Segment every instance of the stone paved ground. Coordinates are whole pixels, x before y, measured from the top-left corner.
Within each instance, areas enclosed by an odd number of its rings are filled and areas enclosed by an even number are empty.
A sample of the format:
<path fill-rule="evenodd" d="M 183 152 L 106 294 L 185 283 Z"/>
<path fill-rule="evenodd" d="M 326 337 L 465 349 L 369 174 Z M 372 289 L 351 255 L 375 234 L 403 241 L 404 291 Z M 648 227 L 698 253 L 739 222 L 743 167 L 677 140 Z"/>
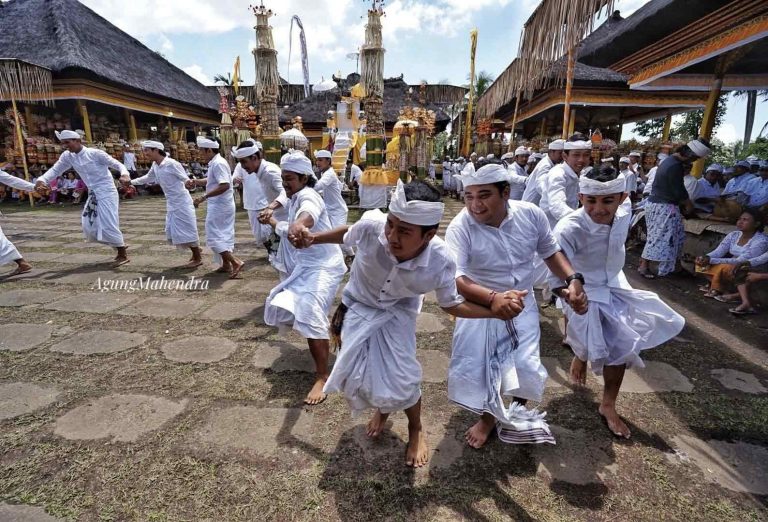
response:
<path fill-rule="evenodd" d="M 231 281 L 213 272 L 210 264 L 191 273 L 172 270 L 187 258 L 163 243 L 164 200 L 144 198 L 121 205 L 121 221 L 134 261 L 116 271 L 110 270 L 111 249 L 79 242 L 79 213 L 73 207 L 34 210 L 5 206 L 0 225 L 36 268 L 32 274 L 0 281 L 0 520 L 382 520 L 767 520 L 768 411 L 765 331 L 750 321 L 733 322 L 714 302 L 701 303 L 688 281 L 654 285 L 688 319 L 688 325 L 679 338 L 647 354 L 647 369 L 628 374 L 620 406 L 633 430 L 633 441 L 617 441 L 608 434 L 595 410 L 601 383 L 592 377 L 587 390 L 575 391 L 567 383 L 568 351 L 560 346 L 559 313 L 549 307 L 542 312 L 543 358 L 551 376 L 543 403 L 558 440 L 557 446 L 513 447 L 494 441 L 478 452 L 465 446 L 462 435 L 473 417 L 447 402 L 445 382 L 453 324 L 428 295 L 419 324 L 419 358 L 424 366 L 424 417 L 432 453 L 429 467 L 414 472 L 402 464 L 407 428 L 403 414 L 393 415 L 390 429 L 377 443 L 367 440 L 362 427 L 365 419 L 352 419 L 342 397 L 331 397 L 319 407 L 303 408 L 302 400 L 311 380 L 311 360 L 304 341 L 296 335 L 281 339 L 262 323 L 262 304 L 277 278 L 250 237 L 245 213 L 237 214 L 237 250 L 248 263 L 243 280 Z M 147 279 L 202 279 L 208 290 L 98 290 L 116 282 Z M 0 267 L 0 279 L 13 267 Z"/>

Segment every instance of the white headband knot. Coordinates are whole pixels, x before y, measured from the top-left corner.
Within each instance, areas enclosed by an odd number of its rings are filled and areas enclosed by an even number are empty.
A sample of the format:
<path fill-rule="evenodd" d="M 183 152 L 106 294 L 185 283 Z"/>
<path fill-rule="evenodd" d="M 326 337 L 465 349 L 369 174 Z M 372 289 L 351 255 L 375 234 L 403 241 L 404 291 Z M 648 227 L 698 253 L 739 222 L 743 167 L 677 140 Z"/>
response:
<path fill-rule="evenodd" d="M 701 142 L 698 140 L 691 140 L 687 145 L 690 150 L 700 158 L 706 157 L 710 154 L 711 150 Z"/>
<path fill-rule="evenodd" d="M 234 147 L 232 148 L 232 152 L 235 158 L 240 159 L 246 158 L 254 155 L 261 150 L 261 145 L 259 142 L 252 140 L 247 141 L 252 144 L 249 146 L 244 146 L 240 148 Z"/>
<path fill-rule="evenodd" d="M 598 196 L 622 193 L 626 192 L 626 180 L 624 174 L 619 174 L 616 179 L 604 182 L 588 178 L 582 175 L 579 179 L 579 192 L 584 195 L 593 195 Z"/>
<path fill-rule="evenodd" d="M 430 226 L 439 224 L 442 218 L 444 210 L 444 204 L 441 202 L 429 202 L 417 200 L 407 201 L 402 180 L 398 180 L 397 185 L 389 206 L 389 212 L 399 219 L 410 224 L 422 226 Z"/>
<path fill-rule="evenodd" d="M 307 156 L 303 152 L 292 150 L 281 157 L 280 166 L 282 170 L 295 173 L 301 175 L 305 175 L 314 177 L 314 173 L 311 162 Z"/>
<path fill-rule="evenodd" d="M 215 141 L 199 135 L 196 139 L 196 143 L 199 148 L 203 148 L 218 149 L 220 145 Z"/>
<path fill-rule="evenodd" d="M 576 141 L 572 142 L 566 141 L 564 144 L 564 150 L 592 150 L 592 145 L 591 141 L 582 140 L 580 141 Z"/>
<path fill-rule="evenodd" d="M 74 131 L 70 130 L 64 130 L 60 132 L 55 130 L 55 135 L 60 141 L 65 140 L 75 139 L 80 140 L 82 139 L 81 135 Z"/>
<path fill-rule="evenodd" d="M 163 143 L 155 141 L 147 140 L 148 141 L 143 141 L 141 144 L 143 148 L 149 148 L 161 150 L 165 150 L 164 145 Z"/>

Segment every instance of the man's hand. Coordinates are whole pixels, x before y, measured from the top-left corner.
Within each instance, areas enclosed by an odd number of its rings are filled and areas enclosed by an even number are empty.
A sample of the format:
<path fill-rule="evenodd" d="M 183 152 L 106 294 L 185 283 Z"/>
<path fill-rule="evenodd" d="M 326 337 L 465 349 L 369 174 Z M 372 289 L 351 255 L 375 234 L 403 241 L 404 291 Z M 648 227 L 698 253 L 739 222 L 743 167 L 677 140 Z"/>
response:
<path fill-rule="evenodd" d="M 195 188 L 196 187 L 196 183 L 195 180 L 191 179 L 190 179 L 185 182 L 185 187 L 190 190 Z"/>
<path fill-rule="evenodd" d="M 491 312 L 499 319 L 508 320 L 512 319 L 522 313 L 524 306 L 524 298 L 528 295 L 528 291 L 509 290 L 503 293 L 495 293 L 490 303 Z"/>
<path fill-rule="evenodd" d="M 195 208 L 198 208 L 201 203 L 205 201 L 205 198 L 203 197 L 198 197 L 193 199 L 193 203 Z"/>
<path fill-rule="evenodd" d="M 561 292 L 561 297 L 566 300 L 573 310 L 580 315 L 584 315 L 588 309 L 588 301 L 587 296 L 580 281 L 578 280 L 573 280 L 568 287 Z"/>
<path fill-rule="evenodd" d="M 131 183 L 131 179 L 129 175 L 121 175 L 121 176 L 119 179 L 120 183 L 121 183 L 125 185 L 130 185 Z"/>
<path fill-rule="evenodd" d="M 270 221 L 273 215 L 273 211 L 271 208 L 267 208 L 263 210 L 262 210 L 259 215 L 259 222 L 262 224 L 270 224 Z"/>
<path fill-rule="evenodd" d="M 307 248 L 311 246 L 314 240 L 314 236 L 306 226 L 295 222 L 289 229 L 288 234 L 288 239 L 295 248 L 300 249 Z"/>
<path fill-rule="evenodd" d="M 49 186 L 43 181 L 42 180 L 38 180 L 35 185 L 34 191 L 38 193 L 38 194 L 47 195 L 49 194 L 51 190 Z"/>

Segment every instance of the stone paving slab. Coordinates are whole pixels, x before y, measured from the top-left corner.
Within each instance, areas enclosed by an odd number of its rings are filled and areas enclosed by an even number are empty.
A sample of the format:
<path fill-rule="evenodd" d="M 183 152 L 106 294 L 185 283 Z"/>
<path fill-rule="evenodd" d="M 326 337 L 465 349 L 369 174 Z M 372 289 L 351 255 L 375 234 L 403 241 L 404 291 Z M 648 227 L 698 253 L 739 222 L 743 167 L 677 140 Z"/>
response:
<path fill-rule="evenodd" d="M 45 324 L 31 324 L 12 323 L 0 325 L 0 351 L 6 351 L 19 352 L 31 349 L 47 341 L 51 336 L 54 330 L 53 326 Z"/>
<path fill-rule="evenodd" d="M 174 401 L 159 397 L 135 394 L 124 395 L 116 394 L 90 400 L 87 404 L 77 407 L 56 420 L 54 430 L 56 435 L 72 440 L 90 440 L 108 438 L 118 442 L 133 442 L 143 435 L 157 429 L 181 413 L 188 404 L 188 400 Z"/>
<path fill-rule="evenodd" d="M 94 291 L 92 292 L 82 293 L 76 294 L 61 300 L 45 305 L 45 309 L 73 312 L 97 313 L 102 314 L 108 313 L 133 302 L 137 300 L 138 296 L 121 292 L 106 292 Z"/>
<path fill-rule="evenodd" d="M 52 387 L 44 387 L 33 383 L 17 382 L 15 383 L 0 384 L 0 420 L 11 419 L 46 407 L 54 402 L 60 393 L 59 390 Z"/>
<path fill-rule="evenodd" d="M 60 248 L 65 244 L 61 242 L 40 240 L 29 240 L 16 243 L 17 248 L 21 250 L 25 249 L 34 248 L 34 249 L 41 248 Z"/>
<path fill-rule="evenodd" d="M 256 368 L 267 369 L 277 373 L 282 373 L 290 371 L 297 371 L 309 373 L 314 373 L 315 369 L 314 363 L 306 341 L 299 341 L 293 342 L 281 340 L 256 343 L 255 352 L 252 362 Z M 332 365 L 335 358 L 334 354 L 330 354 L 329 365 Z"/>
<path fill-rule="evenodd" d="M 108 354 L 120 352 L 140 346 L 146 342 L 148 338 L 142 334 L 119 331 L 105 330 L 96 330 L 78 333 L 54 345 L 50 349 L 51 351 L 71 354 L 89 355 L 94 354 Z"/>
<path fill-rule="evenodd" d="M 545 385 L 546 388 L 556 388 L 569 387 L 570 385 L 569 369 L 564 367 L 562 361 L 555 357 L 541 357 L 541 361 L 548 373 L 548 378 Z M 594 377 L 590 370 L 587 377 L 588 381 Z"/>
<path fill-rule="evenodd" d="M 130 261 L 131 266 L 144 267 L 150 266 L 154 267 L 167 268 L 179 266 L 186 263 L 187 259 L 184 254 L 180 254 L 177 256 L 158 256 L 136 255 L 130 255 L 129 251 Z"/>
<path fill-rule="evenodd" d="M 83 253 L 73 254 L 68 254 L 60 257 L 57 261 L 59 263 L 78 265 L 101 264 L 111 264 L 114 260 L 114 254 L 105 251 L 104 254 Z"/>
<path fill-rule="evenodd" d="M 22 505 L 16 505 L 0 503 L 0 521 L 7 522 L 65 522 L 65 520 L 48 515 L 42 507 Z"/>
<path fill-rule="evenodd" d="M 16 248 L 21 248 L 20 252 L 23 257 L 28 261 L 32 263 L 41 262 L 48 262 L 59 259 L 60 261 L 63 256 L 62 253 L 43 252 L 39 252 L 33 251 L 29 252 L 23 251 L 23 248 L 19 247 Z"/>
<path fill-rule="evenodd" d="M 706 480 L 717 484 L 732 491 L 768 496 L 768 448 L 740 441 L 730 442 L 715 440 L 704 441 L 690 436 L 681 435 L 673 437 L 672 441 L 678 450 L 678 454 L 690 459 L 693 464 L 700 469 Z"/>
<path fill-rule="evenodd" d="M 273 456 L 283 451 L 293 451 L 293 446 L 280 446 L 294 438 L 311 443 L 313 413 L 297 408 L 262 408 L 251 406 L 234 406 L 212 412 L 201 428 L 192 435 L 194 440 L 222 450 L 239 451 L 265 456 Z M 290 426 L 290 432 L 281 433 L 283 425 Z"/>
<path fill-rule="evenodd" d="M 192 316 L 206 304 L 198 299 L 173 298 L 169 297 L 150 297 L 130 304 L 129 306 L 116 312 L 121 315 L 136 315 L 160 318 L 180 318 Z"/>
<path fill-rule="evenodd" d="M 0 293 L 0 307 L 12 307 L 46 303 L 67 295 L 66 293 L 58 292 L 53 292 L 46 290 L 24 289 L 19 289 L 15 290 L 5 290 Z"/>
<path fill-rule="evenodd" d="M 268 295 L 275 286 L 280 283 L 278 279 L 265 279 L 259 278 L 248 282 L 236 289 L 239 293 Z"/>
<path fill-rule="evenodd" d="M 559 481 L 581 486 L 589 484 L 602 483 L 607 473 L 615 470 L 614 457 L 607 452 L 611 443 L 598 442 L 588 437 L 584 430 L 571 430 L 558 426 L 550 425 L 557 444 L 538 444 L 531 447 L 535 458 L 539 461 L 537 474 L 553 481 Z"/>
<path fill-rule="evenodd" d="M 100 253 L 104 252 L 105 256 L 111 253 L 113 258 L 115 254 L 115 249 L 107 245 L 90 243 L 82 241 L 80 242 L 70 242 L 63 244 L 62 248 L 70 250 L 73 249 L 83 250 L 84 249 L 92 250 Z"/>
<path fill-rule="evenodd" d="M 644 394 L 673 391 L 689 393 L 693 391 L 693 385 L 686 376 L 681 373 L 678 369 L 666 363 L 654 361 L 645 361 L 646 367 L 642 369 L 633 369 L 626 372 L 621 388 L 622 392 L 639 393 Z"/>
<path fill-rule="evenodd" d="M 417 350 L 417 358 L 421 365 L 423 374 L 421 379 L 425 382 L 434 383 L 443 383 L 447 381 L 449 362 L 450 364 L 450 355 L 446 352 L 438 350 Z"/>
<path fill-rule="evenodd" d="M 416 333 L 437 333 L 444 330 L 446 328 L 446 324 L 440 316 L 422 311 L 417 317 L 416 324 Z"/>
<path fill-rule="evenodd" d="M 203 319 L 223 321 L 239 319 L 253 321 L 259 324 L 264 324 L 263 318 L 264 314 L 263 303 L 255 301 L 226 301 L 228 302 L 219 303 L 200 314 Z"/>
<path fill-rule="evenodd" d="M 763 394 L 768 393 L 768 390 L 754 374 L 739 371 L 731 369 L 720 368 L 722 369 L 713 369 L 711 372 L 712 377 L 718 381 L 726 388 L 752 394 Z"/>
<path fill-rule="evenodd" d="M 167 359 L 178 362 L 210 363 L 220 361 L 232 355 L 237 349 L 238 345 L 234 342 L 225 338 L 209 336 L 189 336 L 165 344 L 161 347 L 161 351 Z"/>

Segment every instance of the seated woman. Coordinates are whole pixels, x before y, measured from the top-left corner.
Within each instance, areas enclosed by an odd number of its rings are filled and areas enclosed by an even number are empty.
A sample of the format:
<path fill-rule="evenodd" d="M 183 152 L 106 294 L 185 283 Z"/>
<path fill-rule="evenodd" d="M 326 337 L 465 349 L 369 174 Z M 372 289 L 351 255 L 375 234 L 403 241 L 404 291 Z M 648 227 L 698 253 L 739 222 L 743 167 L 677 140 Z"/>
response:
<path fill-rule="evenodd" d="M 710 280 L 710 285 L 699 288 L 704 292 L 706 297 L 714 298 L 723 302 L 729 302 L 735 295 L 723 296 L 726 288 L 737 283 L 736 278 L 740 268 L 749 266 L 749 270 L 765 271 L 764 266 L 768 261 L 768 237 L 763 234 L 764 224 L 764 218 L 757 209 L 748 208 L 742 212 L 736 223 L 737 230 L 728 234 L 716 249 L 705 256 L 696 258 L 697 272 L 703 274 Z"/>

